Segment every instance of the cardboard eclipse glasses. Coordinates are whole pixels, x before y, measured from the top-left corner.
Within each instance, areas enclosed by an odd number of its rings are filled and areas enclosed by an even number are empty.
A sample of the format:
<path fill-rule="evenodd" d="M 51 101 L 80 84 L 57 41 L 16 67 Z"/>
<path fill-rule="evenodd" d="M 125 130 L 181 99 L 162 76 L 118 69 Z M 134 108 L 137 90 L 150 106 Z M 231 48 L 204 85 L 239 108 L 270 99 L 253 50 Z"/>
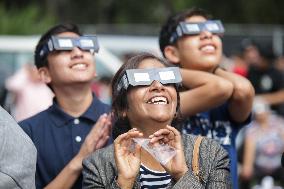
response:
<path fill-rule="evenodd" d="M 178 85 L 180 84 L 182 80 L 179 69 L 178 67 L 168 67 L 166 68 L 161 68 L 141 69 L 132 69 L 126 70 L 126 72 L 121 79 L 118 85 L 118 90 L 122 89 L 123 87 L 126 91 L 130 85 L 133 86 L 147 86 L 151 85 L 154 80 L 158 81 L 162 84 L 174 84 Z"/>
<path fill-rule="evenodd" d="M 40 57 L 42 57 L 53 51 L 59 51 L 71 50 L 76 47 L 80 48 L 82 50 L 89 50 L 92 52 L 98 52 L 99 48 L 97 37 L 94 35 L 82 35 L 84 36 L 76 37 L 67 37 L 51 36 L 46 45 L 41 49 L 40 53 Z"/>
<path fill-rule="evenodd" d="M 183 36 L 184 35 L 195 35 L 200 33 L 203 31 L 208 31 L 214 34 L 223 34 L 225 30 L 221 21 L 219 20 L 208 20 L 205 22 L 180 22 L 177 27 L 176 30 L 171 37 L 170 40 L 171 43 L 176 41 L 178 38 Z"/>

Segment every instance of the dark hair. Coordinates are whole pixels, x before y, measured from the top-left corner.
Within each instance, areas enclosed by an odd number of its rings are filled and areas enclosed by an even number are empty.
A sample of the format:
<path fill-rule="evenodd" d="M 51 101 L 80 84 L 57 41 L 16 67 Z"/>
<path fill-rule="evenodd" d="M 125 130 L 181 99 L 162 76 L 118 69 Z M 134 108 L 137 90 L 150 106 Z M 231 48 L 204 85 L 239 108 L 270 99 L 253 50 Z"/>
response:
<path fill-rule="evenodd" d="M 47 58 L 47 54 L 43 56 L 40 56 L 40 52 L 46 44 L 53 34 L 54 35 L 55 35 L 66 32 L 71 32 L 75 33 L 79 35 L 82 35 L 80 31 L 79 30 L 78 26 L 74 25 L 76 24 L 67 23 L 65 24 L 59 24 L 54 26 L 47 31 L 47 32 L 42 35 L 35 49 L 34 56 L 35 64 L 37 68 L 48 66 Z"/>
<path fill-rule="evenodd" d="M 122 65 L 113 78 L 112 83 L 112 110 L 114 117 L 114 124 L 112 133 L 114 139 L 121 134 L 122 134 L 130 130 L 131 128 L 128 118 L 123 115 L 124 111 L 127 110 L 128 106 L 127 99 L 127 93 L 131 88 L 130 86 L 127 90 L 122 87 L 118 87 L 120 81 L 123 76 L 128 69 L 137 69 L 142 61 L 148 59 L 153 59 L 158 61 L 162 63 L 162 64 L 169 65 L 167 61 L 149 53 L 141 53 L 137 55 L 130 58 L 127 62 Z M 180 115 L 180 95 L 179 97 L 178 89 L 176 87 L 177 95 L 177 108 L 176 115 L 173 121 L 172 122 L 172 126 L 177 127 L 175 128 L 179 129 Z"/>
<path fill-rule="evenodd" d="M 263 42 L 255 40 L 255 39 L 246 38 L 241 41 L 241 49 L 243 53 L 250 47 L 255 47 L 258 51 L 261 57 L 267 60 L 266 63 L 270 63 L 274 61 L 276 58 L 276 54 L 274 53 L 272 43 L 267 42 Z"/>
<path fill-rule="evenodd" d="M 159 37 L 159 43 L 160 49 L 164 57 L 165 57 L 164 51 L 165 47 L 172 44 L 170 41 L 170 39 L 172 35 L 176 30 L 177 27 L 180 22 L 184 21 L 188 18 L 194 16 L 201 16 L 207 19 L 211 18 L 211 17 L 205 10 L 198 8 L 192 8 L 178 13 L 169 17 L 165 24 L 162 26 Z"/>

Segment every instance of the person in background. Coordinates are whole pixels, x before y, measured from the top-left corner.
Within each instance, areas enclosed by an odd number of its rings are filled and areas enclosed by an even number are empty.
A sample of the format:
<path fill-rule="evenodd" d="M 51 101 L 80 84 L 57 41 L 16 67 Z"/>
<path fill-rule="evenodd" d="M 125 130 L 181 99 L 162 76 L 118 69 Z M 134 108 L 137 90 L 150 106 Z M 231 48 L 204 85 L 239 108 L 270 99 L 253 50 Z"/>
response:
<path fill-rule="evenodd" d="M 35 183 L 36 161 L 36 156 L 37 152 L 35 147 L 33 143 L 30 139 L 11 116 L 0 106 L 0 188 L 7 189 L 35 189 Z"/>
<path fill-rule="evenodd" d="M 231 164 L 231 173 L 234 189 L 238 189 L 237 155 L 235 141 L 238 132 L 242 127 L 250 122 L 251 109 L 254 96 L 254 89 L 250 82 L 245 78 L 239 75 L 227 71 L 220 67 L 222 56 L 222 42 L 220 36 L 225 32 L 221 21 L 217 20 L 210 20 L 210 16 L 203 10 L 197 8 L 193 8 L 176 14 L 170 17 L 162 27 L 160 32 L 159 41 L 161 51 L 166 59 L 182 68 L 190 70 L 197 70 L 209 73 L 225 80 L 230 83 L 233 89 L 223 98 L 216 99 L 206 106 L 207 108 L 195 113 L 182 111 L 183 116 L 188 118 L 184 123 L 183 132 L 210 137 L 218 141 L 229 153 Z M 181 109 L 185 109 L 183 103 L 181 103 Z M 184 101 L 183 97 L 181 92 L 181 102 Z"/>
<path fill-rule="evenodd" d="M 263 43 L 259 43 L 252 41 L 251 43 L 247 43 L 247 45 L 243 47 L 243 53 L 246 61 L 249 66 L 248 77 L 255 89 L 256 96 L 264 99 L 275 112 L 283 117 L 284 115 L 284 78 L 282 72 L 274 67 L 275 55 L 270 44 Z"/>
<path fill-rule="evenodd" d="M 114 118 L 113 135 L 115 140 L 113 145 L 106 147 L 95 152 L 83 161 L 83 188 L 184 188 L 206 188 L 215 189 L 230 188 L 231 184 L 229 169 L 229 160 L 227 152 L 216 142 L 207 138 L 203 138 L 200 145 L 198 154 L 199 164 L 199 170 L 202 174 L 198 177 L 194 174 L 192 160 L 194 144 L 198 137 L 186 134 L 182 135 L 178 129 L 178 125 L 180 117 L 179 112 L 180 100 L 178 91 L 178 86 L 181 81 L 181 77 L 177 67 L 166 67 L 167 63 L 163 60 L 149 53 L 143 53 L 133 57 L 121 67 L 115 75 L 112 82 L 112 107 Z M 156 155 L 150 154 L 145 146 L 136 145 L 132 142 L 135 140 L 144 140 L 142 143 L 149 141 L 148 150 L 154 149 L 161 144 L 161 146 L 155 149 L 161 149 L 161 152 L 156 151 Z M 168 158 L 174 150 L 175 154 L 167 161 L 161 157 L 159 162 L 156 156 L 164 154 L 164 157 Z M 196 87 L 192 92 L 195 90 L 202 90 L 202 87 Z M 188 101 L 194 103 L 195 99 L 188 99 Z"/>
<path fill-rule="evenodd" d="M 60 24 L 51 28 L 45 33 L 41 37 L 35 49 L 35 65 L 37 66 L 41 79 L 51 88 L 55 95 L 52 106 L 45 110 L 19 123 L 23 129 L 30 137 L 34 143 L 38 152 L 36 176 L 36 188 L 40 189 L 45 188 L 74 188 L 78 189 L 82 187 L 82 160 L 91 153 L 106 145 L 109 138 L 110 128 L 111 123 L 110 118 L 107 114 L 109 111 L 109 106 L 101 102 L 92 92 L 91 85 L 95 76 L 95 70 L 94 53 L 98 51 L 98 45 L 96 36 L 85 36 L 81 34 L 77 26 L 73 24 Z"/>
<path fill-rule="evenodd" d="M 104 76 L 100 78 L 92 84 L 92 90 L 98 97 L 101 101 L 107 104 L 111 104 L 111 93 L 110 88 L 111 88 L 110 84 L 111 84 L 112 77 L 108 76 Z"/>
<path fill-rule="evenodd" d="M 250 184 L 255 180 L 260 184 L 261 180 L 266 176 L 272 176 L 277 183 L 283 185 L 284 181 L 283 172 L 284 170 L 281 166 L 281 157 L 284 150 L 284 126 L 283 128 L 284 121 L 281 117 L 277 115 L 272 113 L 268 104 L 264 101 L 260 99 L 256 99 L 254 103 L 254 120 L 246 129 L 244 143 L 243 166 L 242 164 L 241 171 L 242 189 L 249 188 Z"/>
<path fill-rule="evenodd" d="M 7 89 L 14 98 L 14 102 L 11 111 L 11 113 L 15 119 L 19 122 L 40 112 L 48 108 L 52 103 L 53 94 L 51 90 L 46 85 L 44 82 L 42 82 L 39 76 L 37 68 L 33 65 L 29 64 L 25 64 L 13 75 L 5 80 L 5 85 Z"/>

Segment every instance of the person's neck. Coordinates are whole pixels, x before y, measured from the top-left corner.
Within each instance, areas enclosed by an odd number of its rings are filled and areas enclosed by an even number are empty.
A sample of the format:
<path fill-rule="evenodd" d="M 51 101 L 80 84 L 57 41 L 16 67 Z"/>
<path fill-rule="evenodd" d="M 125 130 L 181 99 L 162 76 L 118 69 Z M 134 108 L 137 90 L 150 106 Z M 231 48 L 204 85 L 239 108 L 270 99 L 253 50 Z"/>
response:
<path fill-rule="evenodd" d="M 70 115 L 74 117 L 77 117 L 83 114 L 88 108 L 91 104 L 93 99 L 92 92 L 90 86 L 88 85 L 89 86 L 75 87 L 62 87 L 56 88 L 55 86 L 54 90 L 55 96 L 58 104 L 62 109 L 65 112 Z"/>

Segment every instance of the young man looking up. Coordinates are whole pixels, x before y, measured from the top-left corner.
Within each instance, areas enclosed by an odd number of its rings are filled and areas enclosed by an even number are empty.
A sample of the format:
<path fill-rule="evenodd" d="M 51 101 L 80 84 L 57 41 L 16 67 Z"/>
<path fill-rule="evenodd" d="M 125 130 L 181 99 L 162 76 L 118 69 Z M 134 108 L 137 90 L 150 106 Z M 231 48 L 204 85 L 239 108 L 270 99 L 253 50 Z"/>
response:
<path fill-rule="evenodd" d="M 95 36 L 82 36 L 77 26 L 70 24 L 60 24 L 49 29 L 40 39 L 35 50 L 35 63 L 42 79 L 53 91 L 55 96 L 52 106 L 30 118 L 20 122 L 21 126 L 30 137 L 36 146 L 38 153 L 36 176 L 36 188 L 40 189 L 45 188 L 81 188 L 82 176 L 81 177 L 82 165 L 82 160 L 92 152 L 104 146 L 109 138 L 110 122 L 110 118 L 106 114 L 109 110 L 109 106 L 98 100 L 91 90 L 91 84 L 95 74 L 95 67 L 93 53 L 98 50 L 98 45 Z"/>
<path fill-rule="evenodd" d="M 220 142 L 229 153 L 231 161 L 231 172 L 234 189 L 238 188 L 237 181 L 237 164 L 235 142 L 236 136 L 241 127 L 250 122 L 250 115 L 254 94 L 254 89 L 248 80 L 242 77 L 224 70 L 219 67 L 222 56 L 222 44 L 221 39 L 218 33 L 222 33 L 222 26 L 219 21 L 213 22 L 209 21 L 209 16 L 203 11 L 199 9 L 192 9 L 179 13 L 174 16 L 170 17 L 161 30 L 159 38 L 160 48 L 164 56 L 172 63 L 178 65 L 182 68 L 193 70 L 198 70 L 214 74 L 230 82 L 233 86 L 233 91 L 228 99 L 223 101 L 223 104 L 217 107 L 213 107 L 209 110 L 195 115 L 182 112 L 183 115 L 188 118 L 184 125 L 183 132 L 206 136 L 214 139 Z M 185 100 L 181 92 L 181 110 Z"/>

